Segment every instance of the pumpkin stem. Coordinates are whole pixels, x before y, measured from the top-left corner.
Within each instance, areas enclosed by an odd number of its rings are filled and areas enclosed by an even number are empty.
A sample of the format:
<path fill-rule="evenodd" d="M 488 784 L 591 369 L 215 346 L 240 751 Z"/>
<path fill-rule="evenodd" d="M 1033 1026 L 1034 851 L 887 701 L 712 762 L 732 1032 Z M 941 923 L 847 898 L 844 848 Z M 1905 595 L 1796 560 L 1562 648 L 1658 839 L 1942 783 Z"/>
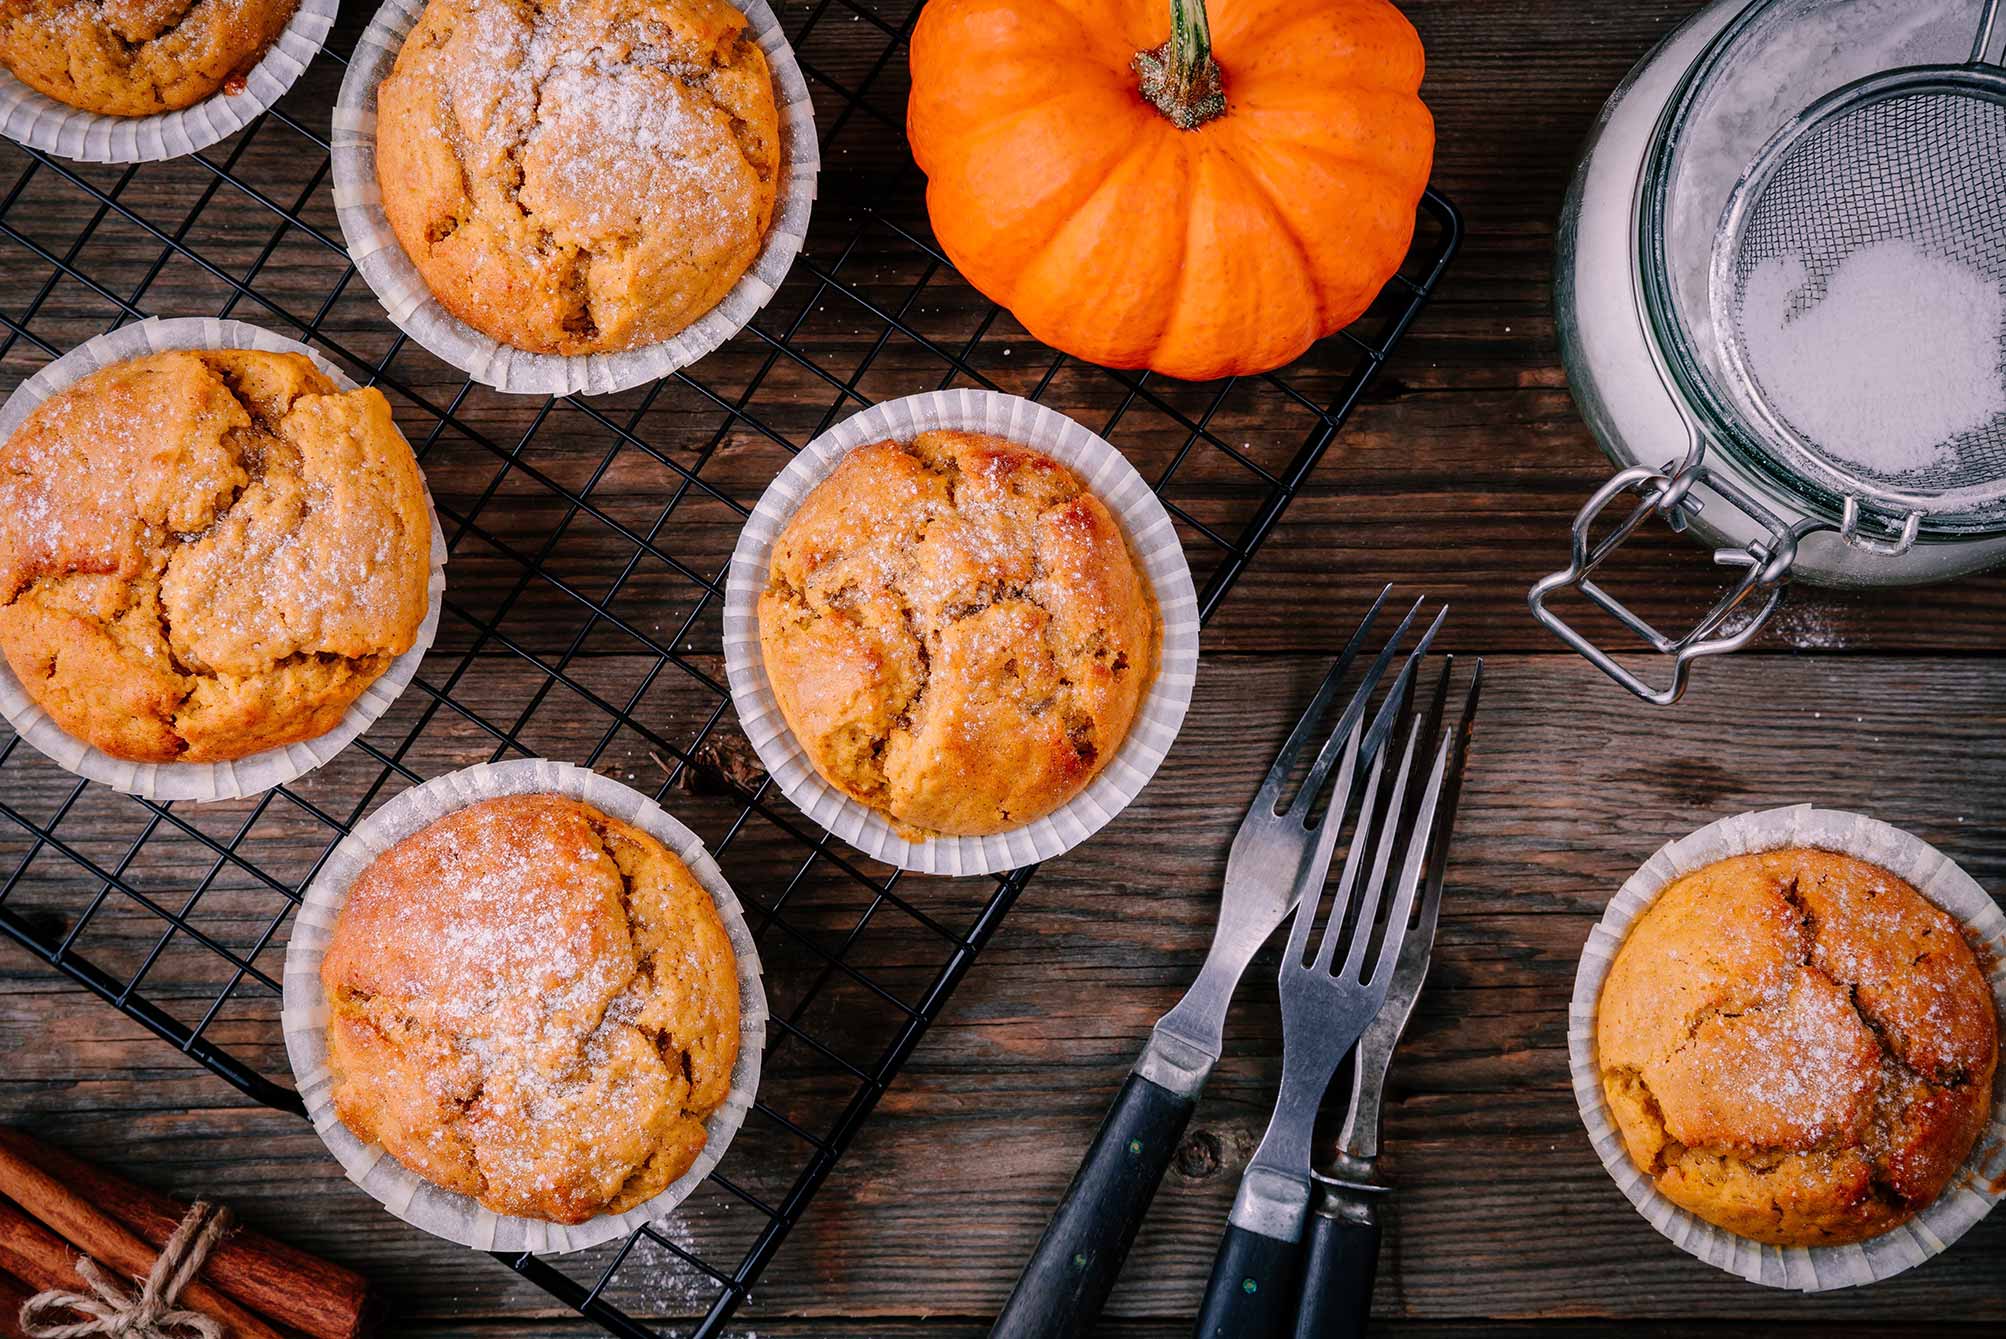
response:
<path fill-rule="evenodd" d="M 1212 56 L 1209 23 L 1204 0 L 1169 0 L 1171 13 L 1171 38 L 1156 49 L 1136 53 L 1132 63 L 1142 95 L 1179 129 L 1192 130 L 1224 114 L 1226 106 L 1220 72 Z"/>

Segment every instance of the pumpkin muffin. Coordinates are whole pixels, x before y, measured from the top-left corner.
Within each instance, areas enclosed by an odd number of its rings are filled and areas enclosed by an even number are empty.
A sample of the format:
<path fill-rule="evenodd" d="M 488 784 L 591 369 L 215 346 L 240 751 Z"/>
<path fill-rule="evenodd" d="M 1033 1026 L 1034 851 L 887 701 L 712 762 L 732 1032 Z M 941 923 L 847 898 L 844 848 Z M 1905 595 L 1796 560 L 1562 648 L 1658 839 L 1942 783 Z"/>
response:
<path fill-rule="evenodd" d="M 354 1135 L 382 1147 L 416 1175 L 501 1213 L 570 1224 L 631 1208 L 661 1192 L 691 1167 L 706 1143 L 705 1120 L 728 1095 L 739 1044 L 739 1000 L 734 953 L 709 895 L 677 857 L 650 835 L 574 799 L 540 793 L 491 799 L 451 813 L 395 844 L 356 878 L 342 907 L 320 972 L 330 1011 L 328 1042 L 335 1111 Z"/>
<path fill-rule="evenodd" d="M 104 115 L 143 116 L 186 108 L 226 88 L 234 92 L 292 18 L 298 0 L 6 0 L 0 7 L 0 63 L 31 88 L 69 106 Z"/>
<path fill-rule="evenodd" d="M 758 617 L 764 666 L 785 720 L 824 780 L 886 816 L 908 837 L 990 834 L 1029 823 L 1077 795 L 1118 751 L 1155 673 L 1160 629 L 1152 592 L 1110 511 L 1057 460 L 997 437 L 928 431 L 909 443 L 886 441 L 858 448 L 807 496 L 776 542 Z"/>
<path fill-rule="evenodd" d="M 1988 1122 L 1998 1050 L 1997 1021 L 1986 977 L 1957 922 L 1889 871 L 1844 855 L 1812 849 L 1792 849 L 1725 859 L 1676 881 L 1636 920 L 1608 975 L 1598 1003 L 1597 1038 L 1602 1086 L 1632 1161 L 1671 1201 L 1740 1236 L 1780 1246 L 1836 1245 L 1871 1238 L 1912 1218 L 1945 1190 Z"/>
<path fill-rule="evenodd" d="M 241 350 L 161 352 L 101 369 L 42 403 L 0 449 L 0 649 L 29 694 L 63 730 L 114 757 L 146 763 L 227 761 L 324 734 L 415 639 L 427 611 L 431 526 L 420 472 L 382 394 L 373 389 L 342 392 L 301 354 Z"/>
<path fill-rule="evenodd" d="M 768 65 L 742 14 L 722 0 L 431 0 L 378 92 L 377 174 L 390 227 L 433 294 L 451 315 L 504 344 L 533 352 L 568 356 L 629 350 L 669 339 L 715 307 L 755 259 L 772 222 L 781 157 L 779 123 Z"/>

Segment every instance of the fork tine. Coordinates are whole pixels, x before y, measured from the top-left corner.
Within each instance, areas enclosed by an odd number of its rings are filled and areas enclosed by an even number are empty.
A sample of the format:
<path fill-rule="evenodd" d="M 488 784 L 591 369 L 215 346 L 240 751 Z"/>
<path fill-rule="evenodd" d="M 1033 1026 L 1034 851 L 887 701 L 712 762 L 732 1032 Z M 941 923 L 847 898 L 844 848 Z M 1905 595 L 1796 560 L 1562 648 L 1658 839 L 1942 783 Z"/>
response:
<path fill-rule="evenodd" d="M 1296 760 L 1361 648 L 1371 626 L 1388 599 L 1393 586 L 1388 582 L 1373 602 L 1292 730 L 1273 763 L 1260 788 L 1253 811 L 1258 813 L 1260 801 L 1265 799 L 1271 812 L 1279 810 L 1279 794 Z"/>
<path fill-rule="evenodd" d="M 1338 824 L 1325 823 L 1325 830 L 1319 832 L 1309 862 L 1304 868 L 1297 886 L 1300 895 L 1291 927 L 1288 950 L 1283 959 L 1283 972 L 1302 963 L 1306 953 L 1310 927 L 1322 897 L 1333 852 Z M 1347 745 L 1340 771 L 1339 788 L 1348 790 L 1358 755 L 1359 739 L 1355 731 Z M 1338 915 L 1341 919 L 1342 900 L 1347 896 L 1351 873 L 1349 859 L 1340 886 Z"/>
<path fill-rule="evenodd" d="M 1424 740 L 1434 740 L 1442 729 L 1447 700 L 1456 662 L 1453 653 L 1444 656 L 1426 714 L 1422 718 L 1419 737 Z M 1419 795 L 1410 795 L 1407 813 L 1403 817 L 1410 821 L 1419 802 Z"/>
<path fill-rule="evenodd" d="M 1440 900 L 1451 835 L 1458 808 L 1463 775 L 1466 768 L 1474 720 L 1484 675 L 1484 662 L 1478 657 L 1465 694 L 1460 714 L 1453 727 L 1454 742 L 1437 806 L 1440 830 L 1432 834 L 1428 861 L 1414 918 L 1416 926 L 1425 925 L 1431 941 Z M 1431 713 L 1427 738 L 1442 728 L 1446 702 L 1437 702 L 1441 709 Z M 1438 689 L 1438 694 L 1448 689 L 1453 660 L 1451 656 Z"/>
<path fill-rule="evenodd" d="M 1327 971 L 1340 938 L 1362 859 L 1361 853 L 1370 845 L 1369 832 L 1375 803 L 1382 779 L 1383 755 L 1372 762 L 1354 828 L 1354 834 L 1343 865 L 1336 895 L 1325 925 L 1314 966 L 1318 971 Z M 1318 851 L 1333 847 L 1343 823 L 1343 812 L 1326 811 L 1318 836 Z M 1344 803 L 1338 797 L 1349 794 L 1347 779 L 1341 778 L 1333 797 L 1333 805 Z M 1347 763 L 1351 763 L 1361 746 L 1355 734 L 1347 751 Z"/>
<path fill-rule="evenodd" d="M 1422 727 L 1422 739 L 1434 739 L 1443 727 L 1443 722 L 1456 661 L 1455 654 L 1449 653 L 1442 656 L 1442 664 Z"/>
<path fill-rule="evenodd" d="M 1446 620 L 1450 608 L 1443 604 L 1408 656 L 1395 685 L 1376 715 L 1365 745 L 1369 756 L 1390 737 L 1399 720 L 1404 718 L 1411 703 L 1411 689 L 1434 639 Z"/>
<path fill-rule="evenodd" d="M 1454 731 L 1445 731 L 1431 768 L 1428 782 L 1409 839 L 1395 903 L 1388 916 L 1388 929 L 1371 975 L 1364 980 L 1369 984 L 1380 981 L 1390 972 L 1398 955 L 1429 851 L 1437 808 L 1454 747 Z"/>
<path fill-rule="evenodd" d="M 1447 605 L 1441 608 L 1408 656 L 1367 732 L 1360 755 L 1368 761 L 1375 757 L 1392 729 L 1417 667 L 1448 614 Z M 1355 729 L 1369 696 L 1396 651 L 1398 643 L 1424 602 L 1418 598 L 1367 674 L 1338 729 Z M 1312 766 L 1291 809 L 1307 812 L 1334 762 L 1340 739 L 1334 733 Z M 1333 793 L 1332 807 L 1339 807 L 1342 799 Z"/>
<path fill-rule="evenodd" d="M 1355 919 L 1356 925 L 1341 973 L 1346 978 L 1356 978 L 1372 934 L 1393 851 L 1399 839 L 1407 785 L 1420 738 L 1420 723 L 1416 720 L 1410 729 L 1391 793 L 1385 808 L 1384 826 L 1376 829 L 1371 873 L 1362 895 Z M 1398 923 L 1401 931 L 1405 929 L 1403 920 Z"/>

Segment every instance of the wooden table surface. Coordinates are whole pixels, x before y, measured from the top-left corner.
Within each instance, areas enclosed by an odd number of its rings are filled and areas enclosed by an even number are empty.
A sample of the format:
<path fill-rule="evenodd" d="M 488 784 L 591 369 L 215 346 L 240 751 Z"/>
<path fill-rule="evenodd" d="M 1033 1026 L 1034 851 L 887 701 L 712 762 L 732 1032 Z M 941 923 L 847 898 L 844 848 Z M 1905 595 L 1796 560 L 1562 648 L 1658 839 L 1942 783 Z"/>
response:
<path fill-rule="evenodd" d="M 1614 888 L 1657 845 L 1727 813 L 1800 801 L 1867 811 L 1936 842 L 1990 889 L 2006 886 L 2006 581 L 1995 575 L 1918 591 L 1850 596 L 1799 590 L 1756 650 L 1703 668 L 1678 709 L 1647 710 L 1548 641 L 1525 613 L 1523 591 L 1561 556 L 1570 512 L 1609 468 L 1576 414 L 1560 365 L 1549 292 L 1554 222 L 1578 145 L 1607 93 L 1636 59 L 1694 7 L 1682 0 L 1409 0 L 1431 60 L 1424 92 L 1440 127 L 1435 183 L 1465 211 L 1470 237 L 1438 299 L 1208 631 L 1194 707 L 1168 763 L 1140 800 L 1094 840 L 1041 870 L 738 1317 L 731 1334 L 940 1338 L 983 1334 L 1150 1025 L 1192 978 L 1213 923 L 1225 847 L 1256 776 L 1327 657 L 1378 584 L 1391 579 L 1450 599 L 1449 650 L 1486 655 L 1490 672 L 1429 985 L 1392 1073 L 1383 1168 L 1393 1184 L 1375 1315 L 1396 1334 L 1586 1333 L 1857 1334 L 2006 1327 L 2006 1214 L 1996 1215 L 1941 1257 L 1883 1286 L 1805 1298 L 1746 1285 L 1675 1250 L 1626 1204 L 1589 1149 L 1568 1085 L 1564 1015 L 1579 948 Z M 513 1335 L 593 1332 L 501 1266 L 403 1227 L 347 1182 L 304 1124 L 254 1105 L 12 946 L 0 946 L 0 1116 L 166 1189 L 223 1196 L 254 1224 L 368 1272 L 392 1298 L 396 1333 Z M 1280 1070 L 1271 954 L 1250 971 L 1227 1026 L 1226 1050 L 1112 1304 L 1108 1334 L 1186 1334 L 1235 1183 L 1263 1123 Z M 1669 537 L 1647 541 L 1643 608 L 1667 620 L 1700 608 L 1713 580 L 1698 552 Z M 822 210 L 839 216 L 901 147 L 881 123 L 829 151 Z M 60 349 L 104 326 L 109 313 L 67 280 L 33 328 Z M 270 1009 L 218 1025 L 223 1041 L 268 1072 L 286 1072 Z M 0 241 L 0 312 L 16 317 L 51 271 Z M 636 1312 L 677 1318 L 695 1293 L 667 1264 L 621 1299 Z M 147 311 L 213 313 L 226 296 L 170 271 L 147 291 Z M 94 260 L 137 281 L 158 249 L 107 229 Z M 731 1234 L 730 1203 L 700 1195 L 680 1232 Z M 58 780 L 14 766 L 0 772 L 0 798 L 23 805 Z M 982 347 L 996 369 L 1038 353 L 1005 325 Z M 965 913 L 982 891 L 934 881 L 917 896 Z M 7 388 L 47 359 L 23 341 L 6 354 Z M 42 206 L 55 237 L 83 206 L 56 191 Z M 348 330 L 358 340 L 388 329 L 362 302 Z M 755 494 L 773 463 L 748 452 L 741 482 Z M 544 747 L 576 747 L 559 713 Z M 443 501 L 451 467 L 427 462 Z M 0 182 L 26 162 L 5 147 Z"/>

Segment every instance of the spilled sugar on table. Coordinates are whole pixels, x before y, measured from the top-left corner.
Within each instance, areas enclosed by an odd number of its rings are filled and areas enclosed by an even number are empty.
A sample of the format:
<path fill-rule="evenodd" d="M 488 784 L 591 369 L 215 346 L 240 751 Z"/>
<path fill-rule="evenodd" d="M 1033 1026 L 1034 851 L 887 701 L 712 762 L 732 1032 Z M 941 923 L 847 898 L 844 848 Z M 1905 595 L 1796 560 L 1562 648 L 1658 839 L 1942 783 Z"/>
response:
<path fill-rule="evenodd" d="M 1384 1166 L 1401 1199 L 1386 1232 L 1374 1318 L 1394 1333 L 1602 1332 L 1858 1334 L 2006 1324 L 2005 1224 L 1995 1216 L 1940 1259 L 1873 1290 L 1814 1299 L 1757 1291 L 1662 1243 L 1608 1182 L 1581 1132 L 1567 1081 L 1564 1008 L 1579 946 L 1613 888 L 1659 843 L 1724 813 L 1801 800 L 1871 812 L 1939 844 L 1991 889 L 2006 879 L 2006 583 L 1995 576 L 1873 598 L 1796 591 L 1761 645 L 1702 674 L 1679 708 L 1649 714 L 1534 627 L 1522 595 L 1560 557 L 1572 511 L 1606 473 L 1560 374 L 1549 296 L 1553 223 L 1579 141 L 1614 83 L 1692 5 L 1413 2 L 1439 135 L 1434 183 L 1470 225 L 1453 268 L 1210 620 L 1193 713 L 1159 777 L 1113 826 L 1037 874 L 999 919 L 993 881 L 902 880 L 875 892 L 757 815 L 726 856 L 735 881 L 784 895 L 768 978 L 801 1030 L 775 1112 L 817 1136 L 846 1122 L 861 1090 L 876 1104 L 810 1200 L 785 1202 L 818 1150 L 779 1126 L 734 1146 L 726 1177 L 620 1263 L 608 1302 L 671 1333 L 700 1321 L 722 1289 L 691 1260 L 735 1267 L 785 1207 L 798 1216 L 723 1335 L 982 1335 L 1152 1020 L 1178 996 L 1203 953 L 1232 824 L 1322 663 L 1380 582 L 1426 587 L 1453 604 L 1445 649 L 1487 656 L 1486 707 L 1465 793 L 1432 976 L 1388 1086 Z M 1055 404 L 1110 434 L 1186 515 L 1197 577 L 1242 564 L 1203 532 L 1234 538 L 1273 490 L 1215 442 L 1280 475 L 1344 393 L 1359 350 L 1327 340 L 1277 388 L 1125 381 L 1051 356 L 923 252 L 918 190 L 898 136 L 908 5 L 832 0 L 781 7 L 816 92 L 826 168 L 809 253 L 764 323 L 659 391 L 541 408 L 474 389 L 394 336 L 367 293 L 283 213 L 332 235 L 334 214 L 310 139 L 274 123 L 189 163 L 126 170 L 47 165 L 0 144 L 0 297 L 7 386 L 134 307 L 164 314 L 230 313 L 296 335 L 274 306 L 385 371 L 441 501 L 460 513 L 448 634 L 388 745 L 334 781 L 356 797 L 395 766 L 426 775 L 516 743 L 669 790 L 675 812 L 728 831 L 758 771 L 698 676 L 719 677 L 713 613 L 668 557 L 707 575 L 722 568 L 738 515 L 787 455 L 840 409 L 969 373 Z M 596 1333 L 532 1280 L 407 1230 L 347 1183 L 304 1124 L 253 1102 L 18 946 L 0 946 L 0 1114 L 162 1190 L 223 1197 L 253 1226 L 370 1275 L 405 1333 Z M 14 828 L 5 907 L 57 942 L 96 903 L 76 946 L 120 985 L 143 967 L 144 998 L 258 1075 L 286 1073 L 274 1002 L 250 979 L 205 1017 L 234 970 L 203 938 L 275 977 L 274 892 L 246 868 L 304 878 L 328 828 L 291 804 L 162 816 L 11 758 L 0 770 L 0 799 L 110 875 L 119 891 Z M 1269 958 L 1258 960 L 1228 1022 L 1227 1049 L 1110 1306 L 1110 1334 L 1187 1334 L 1227 1206 L 1280 1077 L 1279 1027 Z M 1717 579 L 1699 553 L 1662 534 L 1639 540 L 1654 579 L 1637 606 L 1666 627 L 1702 608 Z M 324 60 L 280 107 L 320 134 L 339 68 Z M 925 1005 L 971 931 L 987 940 L 920 1038 L 901 1009 Z M 854 1075 L 904 1045 L 903 1070 L 882 1090 Z M 662 436 L 706 489 L 634 446 Z M 614 1262 L 610 1247 L 562 1267 L 588 1283 Z M 613 725 L 631 697 L 658 739 Z M 161 919 L 126 888 L 186 922 L 160 949 Z M 331 49 L 344 54 L 363 18 L 345 14 Z M 633 543 L 673 507 L 672 539 Z"/>

